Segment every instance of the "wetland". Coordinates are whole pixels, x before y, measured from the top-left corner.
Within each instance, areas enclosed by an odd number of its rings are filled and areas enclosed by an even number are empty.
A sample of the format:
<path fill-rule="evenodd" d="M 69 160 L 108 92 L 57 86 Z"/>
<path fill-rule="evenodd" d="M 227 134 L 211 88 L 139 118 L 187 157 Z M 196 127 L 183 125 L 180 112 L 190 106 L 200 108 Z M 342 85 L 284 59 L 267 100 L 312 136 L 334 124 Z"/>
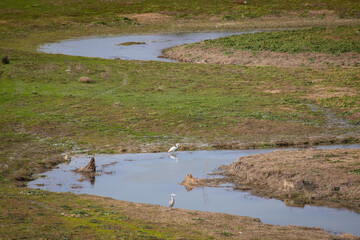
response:
<path fill-rule="evenodd" d="M 162 57 L 162 51 L 167 48 L 178 45 L 188 44 L 210 39 L 240 34 L 258 32 L 256 31 L 249 31 L 245 32 L 220 32 L 204 33 L 206 32 L 194 33 L 186 32 L 180 33 L 135 35 L 104 37 L 99 38 L 95 37 L 62 41 L 58 43 L 46 44 L 40 47 L 39 50 L 46 53 L 71 55 L 75 56 L 94 57 L 113 59 L 132 60 L 138 60 L 147 61 L 151 60 L 162 61 L 171 61 L 173 60 Z"/>
<path fill-rule="evenodd" d="M 162 197 L 153 204 L 141 203 L 135 195 L 128 201 L 82 193 L 57 192 L 27 187 L 28 182 L 42 180 L 37 177 L 65 162 L 64 155 L 71 155 L 75 162 L 61 166 L 68 167 L 78 161 L 74 156 L 80 154 L 102 156 L 154 154 L 174 169 L 190 160 L 173 159 L 163 153 L 176 142 L 180 143 L 179 157 L 191 155 L 190 152 L 216 150 L 258 149 L 359 143 L 359 74 L 357 45 L 359 26 L 359 4 L 356 0 L 344 1 L 317 0 L 284 2 L 272 1 L 181 1 L 114 1 L 69 0 L 65 1 L 3 0 L 0 4 L 0 53 L 3 60 L 0 66 L 0 224 L 2 239 L 237 239 L 354 239 L 359 238 L 349 233 L 330 234 L 317 227 L 268 224 L 256 217 L 186 209 L 180 208 L 187 200 L 186 194 L 194 194 L 201 200 L 195 203 L 201 205 L 209 197 L 208 206 L 217 201 L 219 194 L 234 196 L 233 189 L 244 190 L 236 200 L 248 202 L 246 197 L 261 202 L 269 201 L 285 209 L 282 200 L 291 197 L 290 205 L 303 203 L 305 208 L 289 207 L 294 212 L 305 212 L 316 206 L 318 194 L 327 194 L 332 206 L 357 210 L 357 190 L 349 190 L 358 174 L 358 159 L 355 150 L 310 150 L 264 153 L 232 159 L 223 169 L 220 176 L 226 181 L 218 182 L 219 188 L 210 188 L 202 185 L 187 192 L 184 186 L 178 185 L 186 176 L 179 177 L 174 185 L 178 192 L 175 207 L 170 211 L 166 206 L 173 186 L 166 188 Z M 168 35 L 182 33 L 246 32 L 293 29 L 291 45 L 287 33 L 263 33 L 247 34 L 185 45 L 187 59 L 183 62 L 163 61 L 126 60 L 107 52 L 108 58 L 76 56 L 39 52 L 39 47 L 55 43 L 68 43 L 70 39 L 89 40 L 98 36 L 108 42 L 118 36 L 132 36 L 132 39 L 113 42 L 110 48 L 124 49 L 151 45 L 146 40 L 134 39 L 135 35 Z M 101 176 L 95 176 L 95 180 L 76 178 L 76 185 L 67 189 L 74 192 L 97 187 L 101 180 L 127 173 L 118 170 L 111 175 L 111 168 L 147 162 L 143 160 L 129 160 L 102 167 L 106 160 L 98 165 Z M 284 53 L 278 52 L 285 44 L 294 49 L 305 45 L 316 52 Z M 328 177 L 329 173 L 347 176 L 333 185 L 322 182 L 320 176 Z M 216 178 L 206 174 L 214 169 L 208 167 L 199 174 L 192 173 L 200 183 Z M 260 173 L 259 182 L 241 178 L 243 169 L 250 175 Z M 255 49 L 262 37 L 272 49 Z M 330 53 L 328 43 L 347 52 L 343 53 Z M 233 61 L 241 52 L 251 63 Z M 271 161 L 281 164 L 278 169 L 271 168 Z M 89 52 L 98 49 L 79 45 Z M 237 47 L 245 45 L 251 49 L 242 50 Z M 272 183 L 279 178 L 280 188 Z M 322 172 L 322 166 L 328 167 L 329 171 Z M 261 165 L 267 163 L 267 169 L 261 169 Z M 211 57 L 202 56 L 205 50 Z M 291 172 L 292 166 L 300 171 Z M 135 180 L 130 175 L 126 180 Z M 306 192 L 315 187 L 315 192 Z M 316 216 L 321 217 L 322 209 Z M 178 56 L 170 57 L 178 61 Z"/>
<path fill-rule="evenodd" d="M 139 203 L 154 204 L 166 207 L 170 193 L 176 193 L 176 208 L 223 213 L 259 218 L 263 223 L 280 225 L 284 226 L 291 225 L 313 227 L 318 227 L 331 233 L 351 233 L 360 237 L 360 217 L 358 213 L 341 208 L 333 208 L 309 205 L 286 205 L 281 201 L 271 198 L 264 198 L 253 195 L 245 191 L 234 191 L 235 186 L 229 183 L 219 185 L 213 189 L 202 185 L 199 189 L 189 189 L 179 185 L 185 175 L 190 173 L 197 178 L 209 178 L 215 182 L 220 180 L 219 178 L 209 174 L 215 170 L 221 165 L 230 165 L 238 158 L 247 156 L 251 157 L 260 154 L 286 152 L 290 150 L 268 149 L 270 150 L 230 150 L 178 152 L 174 154 L 160 153 L 127 154 L 115 155 L 97 155 L 97 176 L 89 180 L 81 174 L 73 171 L 77 168 L 87 163 L 88 157 L 74 158 L 70 163 L 61 165 L 57 168 L 42 175 L 36 180 L 29 183 L 28 187 L 58 192 L 70 192 L 80 194 L 88 194 Z M 345 145 L 341 146 L 320 146 L 315 149 L 337 149 L 357 152 L 356 157 L 359 157 L 359 145 Z M 348 200 L 359 206 L 360 201 L 357 197 L 356 189 L 342 189 L 341 192 L 354 192 L 356 198 Z M 322 175 L 318 178 L 326 178 L 329 185 L 336 185 L 336 178 L 332 179 Z M 358 185 L 360 178 L 354 174 L 354 184 Z M 351 185 L 348 182 L 342 182 L 339 186 Z M 306 151 L 314 151 L 314 154 L 318 154 L 314 148 Z M 323 194 L 320 198 L 324 199 L 327 194 Z M 276 161 L 272 157 L 267 161 Z M 257 173 L 258 178 L 264 174 Z M 282 181 L 275 179 L 273 183 Z M 284 200 L 292 200 L 290 197 Z"/>

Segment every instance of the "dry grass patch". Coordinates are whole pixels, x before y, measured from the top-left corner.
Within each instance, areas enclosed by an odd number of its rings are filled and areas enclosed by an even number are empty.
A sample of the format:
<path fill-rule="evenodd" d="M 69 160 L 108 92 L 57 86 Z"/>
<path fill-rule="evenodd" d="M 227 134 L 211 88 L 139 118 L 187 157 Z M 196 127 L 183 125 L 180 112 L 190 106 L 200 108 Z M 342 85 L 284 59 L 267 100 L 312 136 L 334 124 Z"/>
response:
<path fill-rule="evenodd" d="M 276 94 L 280 94 L 282 91 L 283 90 L 275 89 L 273 90 L 268 90 L 262 91 L 265 93 Z"/>
<path fill-rule="evenodd" d="M 320 150 L 309 149 L 305 150 L 279 151 L 265 154 L 258 154 L 240 158 L 230 166 L 224 168 L 229 181 L 239 186 L 248 185 L 254 188 L 253 192 L 257 194 L 288 200 L 294 200 L 298 203 L 317 203 L 318 201 L 325 202 L 330 205 L 346 207 L 360 211 L 360 167 L 359 163 L 360 155 L 360 149 L 334 149 Z"/>
<path fill-rule="evenodd" d="M 355 89 L 346 87 L 331 87 L 317 86 L 313 86 L 310 91 L 305 97 L 307 99 L 312 100 L 316 100 L 334 97 L 350 96 L 354 96 L 358 95 L 358 93 Z"/>
<path fill-rule="evenodd" d="M 183 62 L 185 62 L 219 64 L 230 64 L 250 66 L 269 66 L 292 67 L 298 67 L 307 66 L 315 68 L 325 68 L 330 66 L 353 67 L 360 67 L 360 54 L 356 53 L 344 53 L 336 55 L 320 53 L 300 53 L 296 54 L 282 53 L 267 51 L 261 51 L 257 52 L 251 51 L 241 51 L 229 50 L 222 48 L 213 48 L 209 49 L 202 43 L 188 48 L 186 46 L 178 46 L 165 50 L 163 54 L 167 57 Z"/>
<path fill-rule="evenodd" d="M 78 81 L 78 82 L 83 83 L 92 83 L 92 81 L 89 77 L 83 76 L 79 78 Z"/>
<path fill-rule="evenodd" d="M 137 22 L 142 25 L 146 25 L 158 23 L 166 22 L 171 20 L 171 17 L 165 14 L 157 13 L 145 13 L 141 14 L 130 14 L 128 15 L 130 19 L 137 19 Z"/>

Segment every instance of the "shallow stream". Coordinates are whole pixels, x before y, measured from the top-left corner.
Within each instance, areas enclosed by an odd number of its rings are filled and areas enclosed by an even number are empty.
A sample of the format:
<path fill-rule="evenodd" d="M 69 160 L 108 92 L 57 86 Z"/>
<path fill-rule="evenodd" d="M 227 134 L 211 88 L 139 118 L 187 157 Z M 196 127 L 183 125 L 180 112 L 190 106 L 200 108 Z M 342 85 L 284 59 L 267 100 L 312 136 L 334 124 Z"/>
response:
<path fill-rule="evenodd" d="M 206 178 L 214 170 L 221 165 L 233 163 L 239 157 L 253 154 L 270 152 L 274 150 L 199 151 L 187 152 L 177 152 L 175 156 L 167 153 L 147 153 L 137 154 L 103 155 L 95 156 L 99 176 L 92 179 L 85 179 L 73 170 L 84 165 L 89 161 L 89 157 L 82 157 L 74 158 L 68 165 L 63 164 L 34 181 L 29 183 L 28 187 L 60 192 L 84 193 L 108 197 L 121 200 L 167 206 L 170 194 L 175 193 L 175 207 L 180 208 L 225 213 L 260 218 L 263 223 L 283 225 L 292 225 L 318 227 L 333 233 L 351 233 L 360 237 L 360 215 L 349 210 L 324 207 L 306 206 L 302 208 L 286 206 L 282 201 L 253 196 L 246 192 L 232 190 L 232 186 L 224 186 L 220 188 L 196 188 L 189 192 L 179 184 L 189 172 L 196 178 Z M 163 49 L 173 46 L 197 42 L 207 39 L 213 39 L 237 34 L 252 33 L 257 31 L 249 32 L 227 32 L 160 34 L 86 38 L 62 41 L 58 43 L 45 44 L 38 49 L 47 53 L 63 54 L 77 56 L 106 58 L 110 59 L 172 61 L 172 60 L 160 57 Z M 346 145 L 344 146 L 324 146 L 318 148 L 359 148 L 360 145 Z M 140 44 L 121 45 L 132 42 Z"/>
<path fill-rule="evenodd" d="M 299 207 L 288 207 L 281 201 L 273 199 L 267 199 L 250 195 L 247 191 L 233 191 L 231 186 L 224 186 L 220 188 L 212 188 L 206 187 L 196 188 L 189 192 L 182 186 L 178 184 L 184 179 L 186 174 L 190 173 L 197 178 L 210 178 L 209 174 L 221 165 L 233 163 L 239 157 L 253 154 L 270 152 L 278 149 L 268 150 L 232 150 L 177 152 L 174 156 L 167 153 L 150 153 L 107 155 L 99 155 L 95 156 L 97 168 L 99 175 L 92 179 L 84 179 L 82 175 L 72 171 L 84 165 L 89 161 L 89 157 L 82 157 L 74 158 L 68 165 L 62 164 L 55 169 L 44 174 L 36 180 L 27 184 L 31 188 L 38 188 L 58 192 L 71 192 L 79 194 L 83 193 L 108 197 L 121 200 L 167 206 L 171 192 L 176 194 L 174 207 L 188 209 L 232 214 L 260 218 L 263 223 L 283 225 L 316 226 L 333 233 L 351 233 L 360 237 L 360 214 L 344 209 L 311 206 Z M 340 146 L 323 146 L 317 148 L 360 148 L 360 145 L 342 145 Z"/>
<path fill-rule="evenodd" d="M 234 35 L 259 32 L 260 31 L 248 31 L 246 32 L 232 32 L 190 33 L 157 34 L 141 35 L 129 35 L 106 37 L 102 37 L 82 38 L 78 39 L 61 41 L 61 42 L 42 45 L 39 50 L 46 53 L 71 55 L 73 56 L 96 57 L 110 59 L 114 59 L 119 58 L 123 60 L 141 60 L 172 61 L 172 60 L 160 57 L 163 49 L 178 45 L 193 43 L 202 41 L 208 39 L 212 39 Z M 122 44 L 131 42 L 140 44 L 120 45 Z"/>

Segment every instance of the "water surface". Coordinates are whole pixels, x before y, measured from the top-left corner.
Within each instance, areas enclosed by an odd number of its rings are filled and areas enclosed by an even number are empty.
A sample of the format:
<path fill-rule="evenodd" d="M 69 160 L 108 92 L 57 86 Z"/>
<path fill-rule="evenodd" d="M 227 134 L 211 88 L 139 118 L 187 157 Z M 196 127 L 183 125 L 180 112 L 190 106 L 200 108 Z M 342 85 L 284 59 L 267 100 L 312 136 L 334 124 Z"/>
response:
<path fill-rule="evenodd" d="M 248 31 L 246 32 L 222 32 L 200 33 L 184 33 L 166 34 L 132 35 L 105 37 L 100 37 L 84 38 L 62 41 L 57 43 L 53 43 L 42 45 L 39 50 L 46 53 L 60 54 L 89 57 L 96 57 L 110 59 L 114 59 L 119 58 L 125 60 L 145 60 L 168 61 L 174 61 L 169 59 L 159 57 L 162 53 L 163 49 L 178 45 L 193 43 L 208 39 L 212 39 L 234 35 L 258 32 L 260 31 Z M 125 46 L 119 44 L 127 42 L 141 42 L 146 44 L 136 44 Z"/>
<path fill-rule="evenodd" d="M 239 157 L 259 153 L 273 152 L 274 150 L 234 150 L 179 152 L 172 156 L 167 153 L 145 153 L 135 154 L 101 155 L 95 156 L 98 171 L 101 175 L 91 180 L 82 181 L 82 175 L 71 171 L 89 162 L 89 157 L 81 157 L 73 159 L 69 165 L 61 164 L 58 169 L 45 173 L 43 177 L 29 183 L 29 187 L 43 189 L 58 192 L 64 192 L 83 193 L 108 197 L 121 200 L 167 206 L 171 193 L 175 193 L 175 207 L 180 208 L 214 212 L 219 212 L 259 218 L 264 223 L 283 225 L 313 226 L 320 227 L 327 231 L 338 232 L 348 232 L 360 237 L 360 215 L 348 210 L 324 207 L 306 206 L 302 208 L 286 206 L 282 201 L 252 196 L 248 192 L 232 191 L 232 187 L 215 188 L 203 187 L 187 192 L 184 187 L 178 184 L 189 173 L 198 178 L 205 178 L 220 165 L 233 163 Z M 318 148 L 359 148 L 360 145 L 346 145 L 344 146 L 324 146 Z"/>

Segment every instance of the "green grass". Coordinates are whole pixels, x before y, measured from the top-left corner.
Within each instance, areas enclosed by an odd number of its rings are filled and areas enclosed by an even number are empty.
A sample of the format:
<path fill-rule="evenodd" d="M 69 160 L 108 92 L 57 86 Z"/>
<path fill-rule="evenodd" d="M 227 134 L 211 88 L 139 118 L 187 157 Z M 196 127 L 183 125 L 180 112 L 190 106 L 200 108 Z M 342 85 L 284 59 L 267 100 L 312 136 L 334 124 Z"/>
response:
<path fill-rule="evenodd" d="M 306 95 L 314 86 L 330 88 L 346 87 L 359 91 L 359 74 L 358 68 L 332 68 L 321 70 L 306 68 L 248 67 L 112 60 L 44 54 L 37 52 L 37 47 L 43 43 L 84 36 L 194 30 L 216 30 L 210 17 L 215 17 L 224 21 L 242 19 L 253 20 L 266 15 L 292 15 L 301 22 L 311 10 L 333 10 L 339 17 L 358 18 L 360 5 L 356 1 L 310 0 L 305 7 L 303 1 L 275 1 L 255 0 L 246 5 L 240 5 L 230 1 L 214 0 L 210 1 L 130 0 L 71 0 L 61 1 L 39 0 L 1 0 L 0 5 L 0 57 L 9 56 L 10 64 L 0 65 L 0 221 L 2 228 L 2 238 L 63 239 L 79 238 L 86 239 L 116 238 L 125 239 L 211 239 L 207 235 L 195 230 L 185 230 L 188 226 L 163 225 L 134 218 L 130 211 L 137 212 L 137 206 L 132 205 L 124 210 L 108 206 L 102 202 L 66 193 L 59 194 L 17 187 L 34 178 L 35 174 L 52 168 L 63 160 L 61 154 L 73 151 L 112 153 L 116 152 L 163 151 L 170 145 L 178 141 L 191 144 L 208 143 L 210 147 L 230 147 L 226 143 L 247 143 L 251 146 L 264 147 L 273 146 L 274 142 L 284 145 L 300 142 L 308 142 L 310 137 L 324 136 L 332 139 L 341 134 L 353 134 L 353 129 L 328 129 L 325 124 L 327 115 L 309 110 L 307 103 L 315 103 L 328 107 L 345 118 L 353 120 L 359 110 L 357 96 L 331 98 L 318 101 L 306 99 Z M 170 16 L 170 22 L 139 25 L 139 20 L 129 14 L 154 12 Z M 356 49 L 350 42 L 357 39 L 352 32 L 356 27 L 331 30 L 333 35 L 341 35 L 337 49 Z M 302 36 L 318 35 L 323 38 L 327 36 L 321 28 L 301 32 Z M 226 229 L 217 229 L 220 237 L 229 238 L 232 234 Z M 93 81 L 89 84 L 77 82 L 84 75 Z M 279 94 L 271 94 L 265 90 L 280 90 Z M 200 27 L 199 23 L 212 23 L 207 27 Z M 328 16 L 319 14 L 318 18 L 324 20 Z M 301 38 L 295 38 L 295 43 L 299 44 Z M 203 217 L 192 220 L 202 222 Z M 357 140 L 349 137 L 348 142 Z M 64 71 L 71 66 L 71 72 Z M 157 146 L 154 150 L 147 146 Z"/>
<path fill-rule="evenodd" d="M 182 1 L 181 3 L 169 0 L 129 0 L 110 1 L 102 0 L 98 1 L 90 0 L 71 0 L 54 2 L 47 0 L 30 0 L 25 2 L 18 0 L 3 0 L 0 4 L 2 11 L 3 18 L 8 19 L 20 14 L 21 18 L 30 20 L 55 16 L 65 16 L 77 19 L 80 21 L 87 21 L 93 15 L 105 20 L 113 21 L 113 15 L 120 14 L 158 12 L 167 12 L 174 15 L 183 17 L 202 14 L 215 14 L 226 13 L 233 18 L 246 17 L 252 18 L 272 14 L 278 14 L 282 12 L 295 11 L 305 12 L 311 10 L 323 10 L 323 9 L 335 11 L 340 17 L 360 17 L 358 1 L 354 0 L 339 1 L 333 0 L 311 0 L 306 2 L 298 0 L 289 1 L 281 0 L 254 0 L 245 5 L 237 4 L 236 1 L 206 0 L 201 0 L 197 1 L 189 0 Z"/>
<path fill-rule="evenodd" d="M 216 145 L 220 142 L 260 143 L 270 147 L 274 141 L 285 141 L 301 139 L 326 133 L 331 136 L 339 134 L 338 129 L 326 129 L 326 114 L 312 111 L 307 107 L 307 103 L 315 103 L 331 109 L 356 125 L 357 121 L 354 117 L 358 111 L 358 95 L 326 98 L 314 101 L 305 99 L 306 95 L 314 86 L 327 88 L 348 87 L 359 91 L 359 69 L 330 68 L 325 70 L 305 68 L 249 67 L 205 65 L 111 60 L 42 54 L 35 51 L 38 45 L 46 41 L 55 41 L 63 38 L 99 34 L 149 31 L 165 25 L 145 27 L 137 25 L 137 20 L 129 18 L 122 14 L 160 11 L 171 16 L 179 14 L 233 14 L 243 8 L 264 10 L 260 15 L 266 15 L 264 8 L 282 11 L 302 11 L 303 3 L 299 1 L 285 2 L 269 2 L 255 1 L 248 5 L 239 5 L 232 2 L 215 1 L 207 2 L 208 8 L 203 8 L 204 2 L 186 1 L 181 4 L 171 1 L 80 1 L 49 2 L 50 1 L 4 1 L 0 3 L 2 13 L 0 27 L 2 33 L 0 54 L 9 56 L 10 64 L 0 66 L 0 117 L 3 143 L 1 156 L 4 162 L 12 163 L 8 156 L 19 159 L 13 168 L 3 169 L 5 179 L 11 176 L 17 178 L 37 172 L 30 167 L 25 167 L 27 162 L 34 162 L 36 151 L 21 153 L 21 158 L 12 152 L 18 140 L 26 149 L 26 142 L 38 148 L 50 150 L 51 155 L 73 150 L 89 149 L 94 152 L 138 151 L 138 147 L 148 144 L 163 146 L 168 143 L 178 141 L 191 142 L 207 142 Z M 336 42 L 347 44 L 359 38 L 353 34 L 357 27 L 317 28 L 293 32 L 295 45 L 301 45 L 301 36 L 307 38 L 315 34 L 322 42 L 328 36 Z M 309 2 L 308 9 L 330 9 L 339 5 L 325 0 L 323 4 Z M 266 33 L 243 36 L 249 38 L 276 34 L 288 36 L 290 31 L 275 33 Z M 52 166 L 49 158 L 38 160 L 37 165 Z M 77 82 L 81 76 L 89 77 L 93 83 L 87 84 Z M 353 5 L 353 1 L 340 2 L 344 7 Z M 281 91 L 277 94 L 265 92 L 273 89 Z M 352 132 L 353 129 L 344 129 L 340 133 Z M 134 145 L 134 149 L 129 149 L 129 145 Z M 72 70 L 66 73 L 70 65 Z"/>
<path fill-rule="evenodd" d="M 360 168 L 352 170 L 351 169 L 350 173 L 355 174 L 360 174 Z"/>
<path fill-rule="evenodd" d="M 186 236 L 183 232 L 179 231 L 175 225 L 171 224 L 168 226 L 148 226 L 143 223 L 132 216 L 121 204 L 116 207 L 113 205 L 99 204 L 99 199 L 89 199 L 66 193 L 59 194 L 36 190 L 29 190 L 0 186 L 1 192 L 0 223 L 11 227 L 3 228 L 1 237 L 4 239 L 17 239 L 25 237 L 32 239 L 66 239 L 70 238 L 93 239 L 108 239 L 112 238 L 131 239 L 173 239 L 182 238 Z M 198 233 L 187 229 L 187 233 L 193 232 L 197 239 L 205 239 L 209 237 L 204 234 Z"/>
<path fill-rule="evenodd" d="M 156 150 L 165 151 L 169 143 L 180 141 L 186 143 L 206 142 L 217 145 L 219 141 L 228 142 L 236 142 L 268 146 L 274 146 L 274 142 L 293 144 L 309 136 L 316 136 L 322 133 L 337 135 L 338 129 L 328 129 L 326 123 L 327 115 L 320 112 L 313 112 L 306 106 L 313 101 L 304 98 L 314 85 L 313 80 L 317 79 L 316 86 L 333 88 L 345 86 L 359 89 L 359 69 L 354 68 L 346 69 L 338 68 L 319 70 L 303 68 L 249 67 L 150 62 L 127 61 L 52 55 L 14 51 L 9 65 L 1 65 L 0 87 L 1 139 L 0 154 L 1 162 L 9 167 L 0 169 L 3 181 L 32 179 L 32 174 L 46 169 L 61 161 L 60 157 L 51 157 L 69 151 L 88 149 L 92 152 L 110 153 L 126 151 L 137 152 L 137 148 L 149 144 L 157 146 Z M 337 111 L 346 112 L 343 117 L 350 118 L 359 111 L 358 106 L 352 101 L 345 105 L 341 98 L 316 102 Z M 94 81 L 89 84 L 77 82 L 81 76 L 88 76 Z M 280 93 L 272 94 L 265 91 L 279 88 Z M 340 131 L 352 133 L 352 129 Z M 349 96 L 350 100 L 358 96 Z M 69 65 L 72 70 L 67 72 Z"/>
<path fill-rule="evenodd" d="M 336 54 L 350 52 L 360 53 L 360 26 L 354 26 L 352 27 L 344 27 L 328 28 L 322 27 L 300 30 L 293 30 L 270 32 L 257 33 L 253 34 L 234 35 L 234 36 L 205 41 L 206 45 L 203 47 L 224 47 L 228 49 L 239 50 L 262 51 L 284 52 L 291 53 L 312 52 Z"/>
<path fill-rule="evenodd" d="M 165 140 L 188 137 L 204 137 L 210 140 L 222 135 L 237 137 L 237 132 L 229 132 L 228 128 L 235 128 L 246 120 L 255 119 L 267 122 L 274 121 L 283 126 L 289 122 L 298 123 L 299 127 L 306 130 L 308 125 L 317 125 L 325 116 L 315 115 L 304 106 L 308 102 L 302 97 L 313 86 L 306 84 L 314 78 L 333 79 L 340 75 L 345 76 L 357 73 L 357 69 L 344 70 L 340 69 L 330 72 L 318 70 L 290 69 L 224 66 L 215 66 L 152 62 L 131 62 L 63 56 L 60 60 L 57 56 L 38 54 L 35 61 L 15 59 L 3 69 L 0 85 L 2 90 L 0 110 L 4 124 L 21 125 L 30 131 L 32 128 L 39 129 L 39 135 L 57 136 L 59 142 L 64 138 L 91 143 L 94 137 L 150 142 L 155 140 Z M 280 94 L 267 94 L 262 86 L 269 86 L 285 90 Z M 84 75 L 89 77 L 95 82 L 91 84 L 78 83 L 78 78 Z M 300 90 L 295 92 L 286 91 L 294 85 Z M 73 70 L 69 72 L 64 71 L 70 66 Z M 354 107 L 353 103 L 348 105 L 349 109 Z M 333 84 L 325 81 L 325 85 Z M 28 58 L 24 52 L 23 57 Z"/>

